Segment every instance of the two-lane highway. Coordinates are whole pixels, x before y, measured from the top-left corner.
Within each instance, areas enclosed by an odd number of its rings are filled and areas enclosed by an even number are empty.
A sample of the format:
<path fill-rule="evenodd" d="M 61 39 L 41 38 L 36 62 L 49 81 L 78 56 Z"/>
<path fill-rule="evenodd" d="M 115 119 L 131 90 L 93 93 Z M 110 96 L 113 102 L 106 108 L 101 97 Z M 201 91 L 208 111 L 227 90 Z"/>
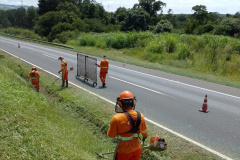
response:
<path fill-rule="evenodd" d="M 188 138 L 193 142 L 198 142 L 205 147 L 209 147 L 209 150 L 220 155 L 224 158 L 240 159 L 240 89 L 233 88 L 225 86 L 184 77 L 125 64 L 109 60 L 110 64 L 106 82 L 107 88 L 102 89 L 100 80 L 98 78 L 98 86 L 93 87 L 87 83 L 76 79 L 76 70 L 69 73 L 69 81 L 103 97 L 114 103 L 118 95 L 124 90 L 129 90 L 136 96 L 137 100 L 136 110 L 140 111 L 145 115 L 147 120 L 166 127 L 173 132 Z M 57 60 L 59 56 L 63 56 L 70 66 L 77 68 L 77 59 L 76 52 L 69 51 L 22 41 L 10 39 L 4 37 L 0 37 L 0 48 L 40 67 L 52 73 L 56 74 L 60 68 L 60 62 Z M 197 111 L 201 108 L 206 93 L 208 98 L 209 113 L 204 113 Z M 16 48 L 19 41 L 21 48 Z M 102 59 L 98 58 L 99 62 Z"/>

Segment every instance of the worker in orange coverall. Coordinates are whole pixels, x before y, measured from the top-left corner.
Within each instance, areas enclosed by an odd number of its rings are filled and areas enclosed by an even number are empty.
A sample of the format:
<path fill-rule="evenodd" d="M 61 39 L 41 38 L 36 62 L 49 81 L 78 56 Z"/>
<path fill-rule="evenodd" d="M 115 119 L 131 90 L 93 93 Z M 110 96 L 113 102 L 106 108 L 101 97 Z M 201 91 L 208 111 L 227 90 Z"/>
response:
<path fill-rule="evenodd" d="M 141 142 L 139 135 L 140 134 L 142 134 L 143 140 L 144 141 L 147 137 L 148 136 L 147 129 L 145 122 L 144 116 L 141 112 L 134 111 L 136 102 L 136 100 L 132 93 L 128 91 L 123 91 L 117 99 L 115 110 L 118 114 L 114 115 L 111 120 L 110 123 L 110 128 L 108 129 L 107 136 L 110 138 L 117 138 L 118 142 L 118 143 L 115 150 L 114 160 L 140 160 L 142 147 Z M 118 110 L 120 109 L 121 111 Z"/>
<path fill-rule="evenodd" d="M 104 55 L 102 60 L 101 60 L 100 64 L 96 64 L 99 68 L 100 66 L 100 73 L 99 77 L 100 77 L 102 83 L 102 87 L 105 87 L 106 85 L 105 80 L 106 82 L 106 75 L 108 72 L 109 63 L 108 60 L 107 60 L 105 55 Z"/>
<path fill-rule="evenodd" d="M 39 80 L 40 76 L 38 70 L 37 72 L 36 66 L 35 68 L 33 65 L 32 70 L 33 71 L 29 72 L 28 77 L 31 79 L 32 83 L 35 87 L 38 93 L 39 89 Z"/>
<path fill-rule="evenodd" d="M 61 71 L 60 69 L 58 73 L 62 72 L 62 87 L 64 87 L 65 83 L 66 80 L 66 87 L 68 87 L 68 74 L 67 63 L 64 59 L 63 56 L 61 56 L 57 59 L 60 60 L 61 60 Z"/>

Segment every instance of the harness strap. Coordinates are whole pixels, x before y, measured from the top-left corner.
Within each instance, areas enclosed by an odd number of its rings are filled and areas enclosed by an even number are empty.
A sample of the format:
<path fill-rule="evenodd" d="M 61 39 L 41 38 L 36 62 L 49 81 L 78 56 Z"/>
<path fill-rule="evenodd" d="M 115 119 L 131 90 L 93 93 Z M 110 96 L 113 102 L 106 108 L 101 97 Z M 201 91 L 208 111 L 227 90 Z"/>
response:
<path fill-rule="evenodd" d="M 35 72 L 31 72 L 31 76 L 35 76 L 35 74 L 36 70 L 33 71 Z"/>
<path fill-rule="evenodd" d="M 141 120 L 141 113 L 137 111 L 136 111 L 138 116 L 136 124 L 135 124 L 133 119 L 129 113 L 128 112 L 124 112 L 130 120 L 132 125 L 132 127 L 130 131 L 126 132 L 127 133 L 137 133 L 139 129 L 139 127 Z"/>

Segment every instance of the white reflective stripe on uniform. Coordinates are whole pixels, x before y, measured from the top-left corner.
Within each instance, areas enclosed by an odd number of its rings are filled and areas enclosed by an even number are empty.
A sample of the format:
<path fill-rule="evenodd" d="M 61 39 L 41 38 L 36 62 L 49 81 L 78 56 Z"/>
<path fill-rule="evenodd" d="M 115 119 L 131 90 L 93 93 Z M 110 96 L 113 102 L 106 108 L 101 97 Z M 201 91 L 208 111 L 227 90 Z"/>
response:
<path fill-rule="evenodd" d="M 147 132 L 147 128 L 146 130 L 140 132 L 142 133 L 146 133 Z"/>
<path fill-rule="evenodd" d="M 29 77 L 32 79 L 38 79 L 38 77 Z"/>
<path fill-rule="evenodd" d="M 103 68 L 109 68 L 107 67 L 100 67 Z"/>
<path fill-rule="evenodd" d="M 107 139 L 111 140 L 115 138 L 112 138 L 108 136 L 107 135 Z"/>
<path fill-rule="evenodd" d="M 117 137 L 119 140 L 126 141 L 130 140 L 134 138 L 138 138 L 139 136 L 136 132 L 133 136 L 129 137 L 122 137 L 119 135 L 117 135 Z"/>

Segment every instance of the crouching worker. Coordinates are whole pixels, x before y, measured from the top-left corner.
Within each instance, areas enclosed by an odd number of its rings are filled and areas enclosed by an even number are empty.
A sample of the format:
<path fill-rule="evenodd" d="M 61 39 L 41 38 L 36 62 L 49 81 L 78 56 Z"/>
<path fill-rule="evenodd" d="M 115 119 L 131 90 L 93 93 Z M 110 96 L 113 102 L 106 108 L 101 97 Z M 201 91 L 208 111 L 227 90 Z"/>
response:
<path fill-rule="evenodd" d="M 107 136 L 110 138 L 117 138 L 118 143 L 117 144 L 115 151 L 114 160 L 140 160 L 142 147 L 140 138 L 140 134 L 142 134 L 143 139 L 146 139 L 148 134 L 147 132 L 147 128 L 145 122 L 144 116 L 141 112 L 134 111 L 136 102 L 136 100 L 132 93 L 128 91 L 123 91 L 117 99 L 115 110 L 118 114 L 114 115 L 111 120 L 110 123 L 110 128 L 108 129 Z"/>
<path fill-rule="evenodd" d="M 29 72 L 28 77 L 31 79 L 32 83 L 35 87 L 38 93 L 39 89 L 39 77 L 40 77 L 39 73 L 36 68 L 36 66 L 35 68 L 33 65 L 32 70 L 33 71 Z"/>

